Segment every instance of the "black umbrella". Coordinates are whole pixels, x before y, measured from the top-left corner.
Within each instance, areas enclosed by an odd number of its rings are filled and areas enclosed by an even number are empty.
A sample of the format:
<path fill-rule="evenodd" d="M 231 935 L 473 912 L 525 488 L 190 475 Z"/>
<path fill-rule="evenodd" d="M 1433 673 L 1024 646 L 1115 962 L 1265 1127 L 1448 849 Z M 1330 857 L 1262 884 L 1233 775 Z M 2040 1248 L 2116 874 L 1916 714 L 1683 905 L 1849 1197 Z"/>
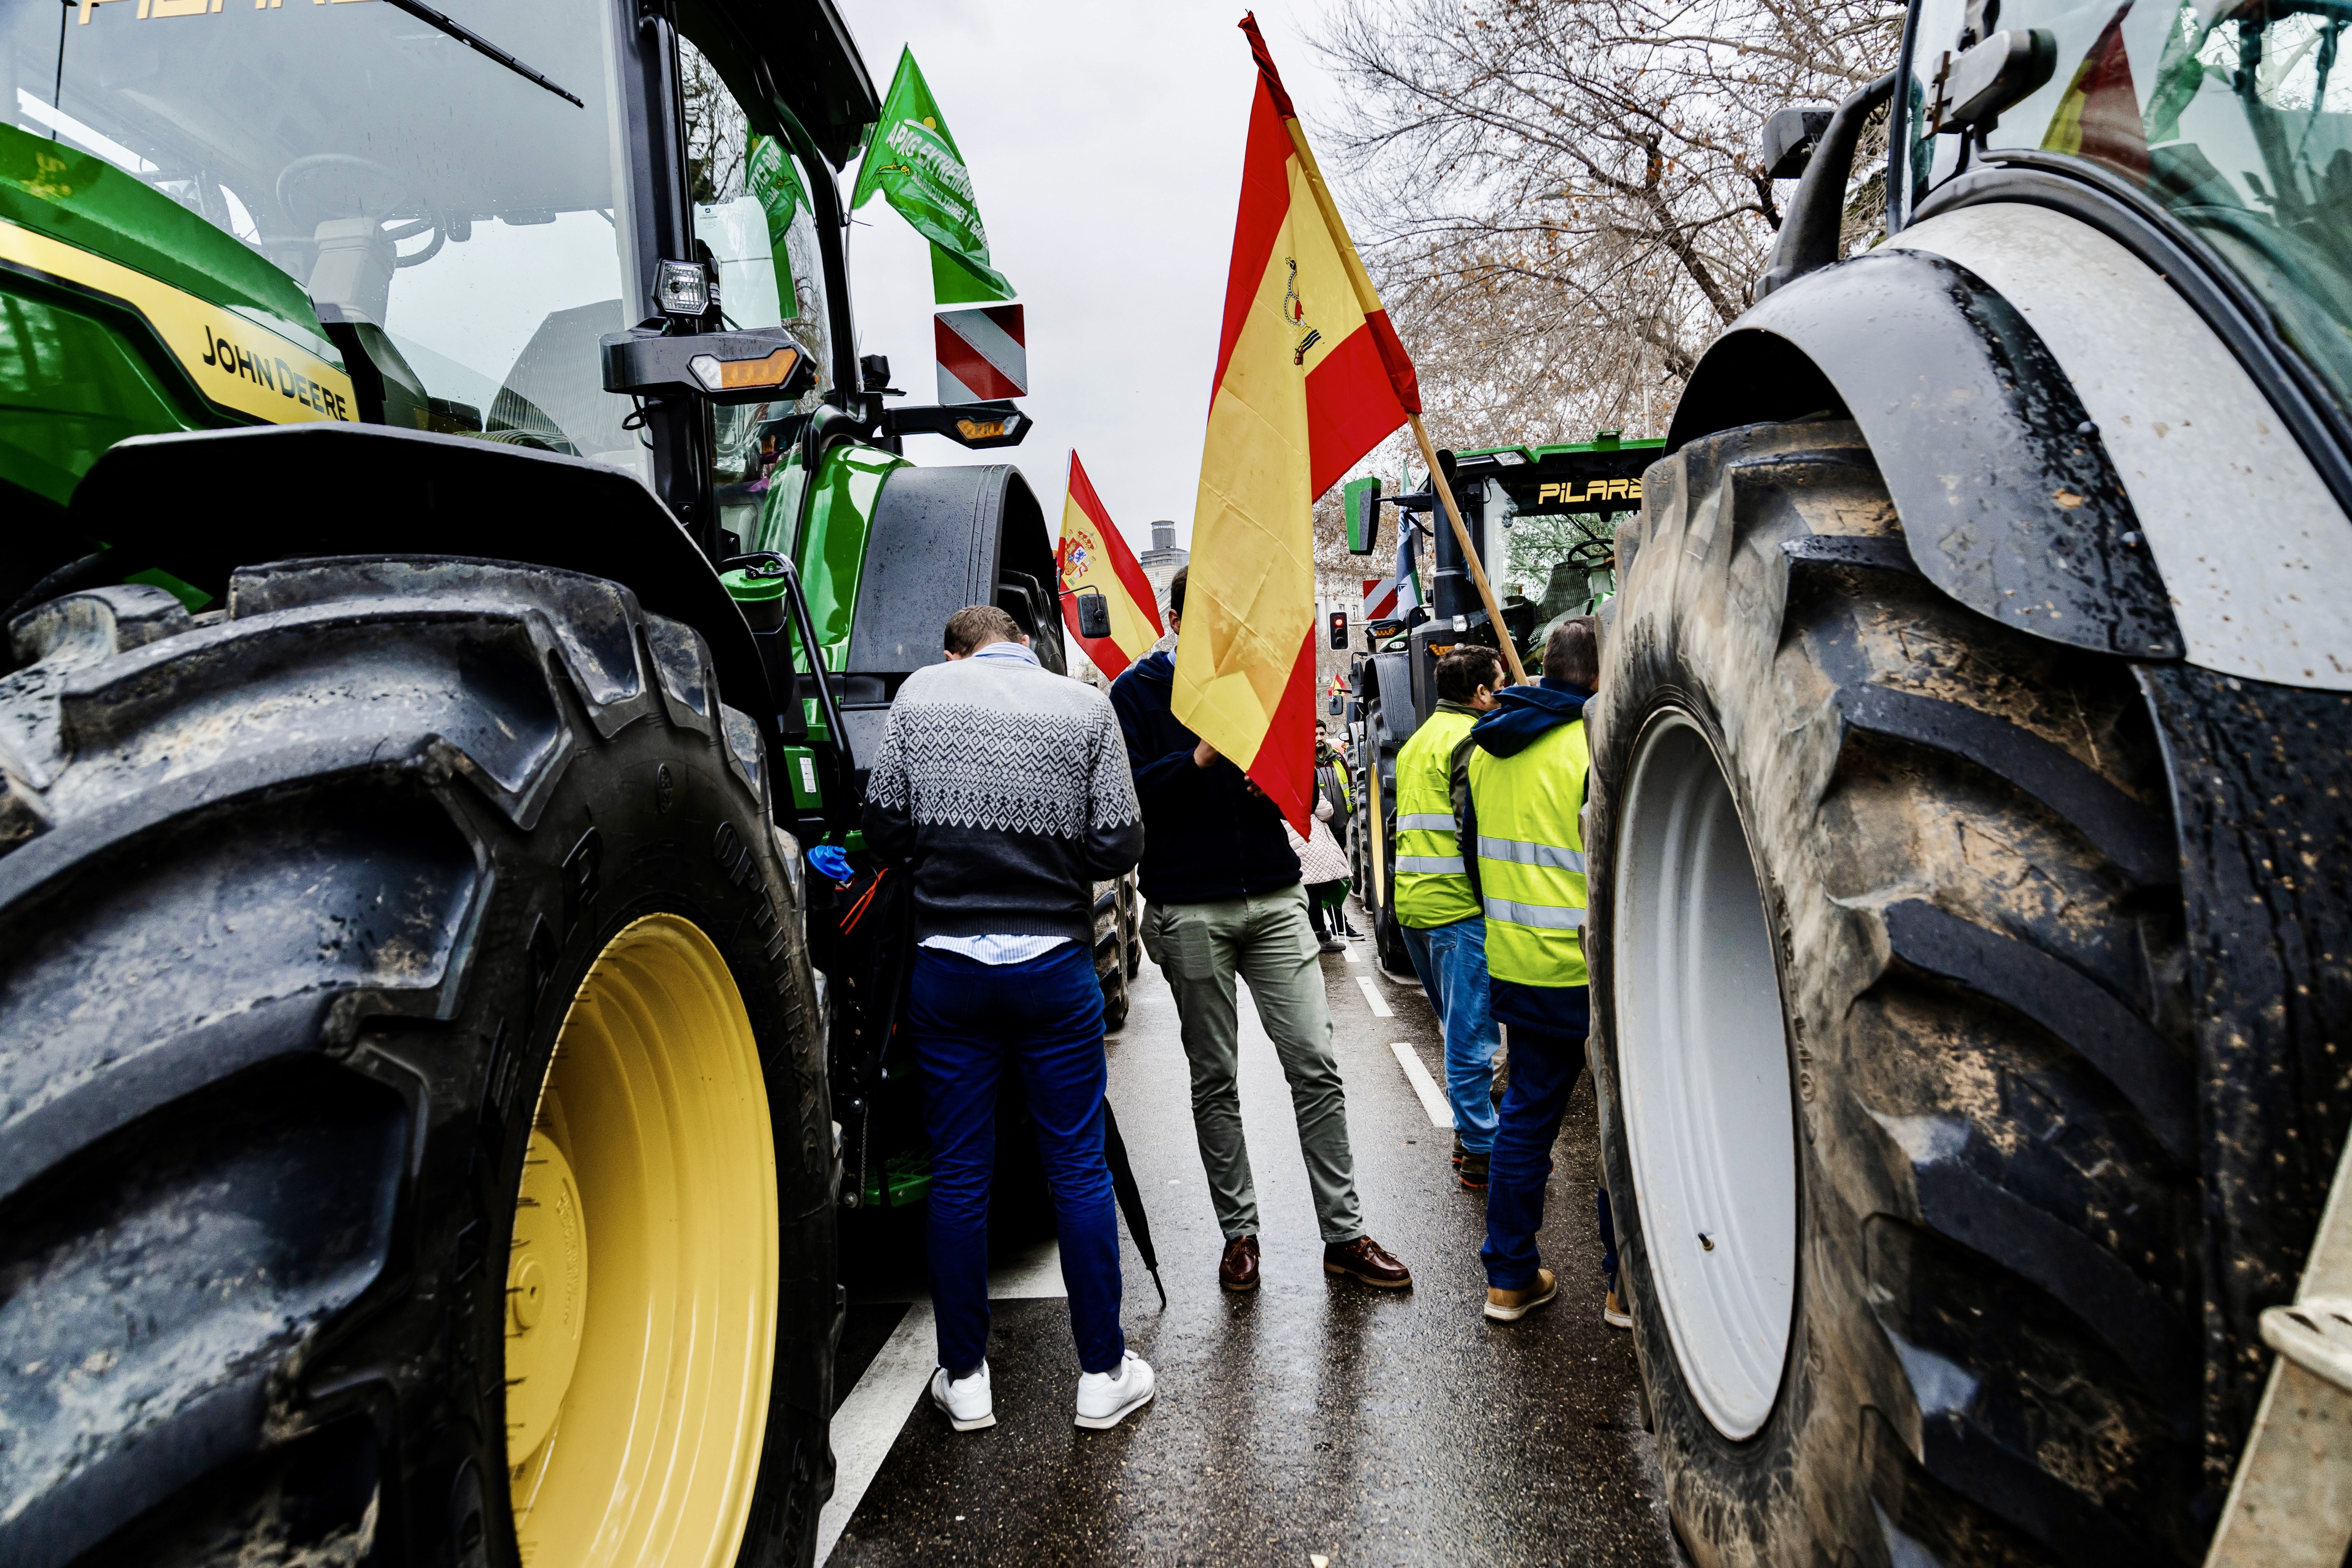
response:
<path fill-rule="evenodd" d="M 1158 1273 L 1157 1259 L 1139 1190 L 1114 1114 L 1107 1100 L 1104 1103 L 1104 1150 L 1118 1206 L 1125 1216 L 1131 1236 L 1158 1291 L 1162 1310 L 1167 1306 L 1166 1291 Z"/>

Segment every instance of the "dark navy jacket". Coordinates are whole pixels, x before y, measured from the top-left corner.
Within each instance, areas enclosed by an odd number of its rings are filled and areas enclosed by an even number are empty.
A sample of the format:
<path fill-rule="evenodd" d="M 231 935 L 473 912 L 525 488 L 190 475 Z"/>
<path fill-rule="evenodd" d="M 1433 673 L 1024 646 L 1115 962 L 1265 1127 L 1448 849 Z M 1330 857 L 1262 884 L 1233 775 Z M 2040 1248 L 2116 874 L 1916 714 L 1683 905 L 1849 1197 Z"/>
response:
<path fill-rule="evenodd" d="M 1195 767 L 1191 755 L 1200 738 L 1171 715 L 1173 658 L 1160 650 L 1134 664 L 1116 680 L 1109 695 L 1124 740 L 1146 830 L 1139 881 L 1143 897 L 1155 903 L 1185 904 L 1235 899 L 1297 884 L 1301 873 L 1275 804 L 1245 788 L 1244 775 L 1233 762 L 1222 758 L 1206 770 Z"/>

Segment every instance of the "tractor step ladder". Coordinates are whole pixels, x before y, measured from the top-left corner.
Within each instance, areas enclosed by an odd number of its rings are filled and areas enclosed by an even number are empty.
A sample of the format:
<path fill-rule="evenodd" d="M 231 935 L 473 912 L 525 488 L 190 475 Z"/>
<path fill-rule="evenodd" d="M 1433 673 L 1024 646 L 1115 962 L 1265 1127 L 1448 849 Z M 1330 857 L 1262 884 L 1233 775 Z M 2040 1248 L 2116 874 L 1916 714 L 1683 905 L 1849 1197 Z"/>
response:
<path fill-rule="evenodd" d="M 2294 1305 L 2265 1310 L 2260 1320 L 2261 1335 L 2277 1356 L 2208 1555 L 2205 1568 L 2339 1568 L 2352 1542 L 2352 1143 L 2347 1145 Z"/>

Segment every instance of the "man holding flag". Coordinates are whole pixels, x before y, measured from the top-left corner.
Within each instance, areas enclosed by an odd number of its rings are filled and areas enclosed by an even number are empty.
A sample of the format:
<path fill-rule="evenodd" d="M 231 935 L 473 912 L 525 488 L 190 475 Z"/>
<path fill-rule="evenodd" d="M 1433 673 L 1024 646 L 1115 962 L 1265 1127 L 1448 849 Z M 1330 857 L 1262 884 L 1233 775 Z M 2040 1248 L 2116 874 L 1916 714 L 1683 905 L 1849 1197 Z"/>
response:
<path fill-rule="evenodd" d="M 1196 1134 L 1224 1246 L 1218 1280 L 1229 1291 L 1255 1290 L 1260 1277 L 1259 1218 L 1238 1105 L 1236 975 L 1244 978 L 1290 1086 L 1297 1131 L 1325 1250 L 1325 1268 L 1389 1289 L 1411 1285 L 1410 1271 L 1365 1233 L 1360 1215 L 1341 1079 L 1334 1054 L 1318 942 L 1312 933 L 1299 862 L 1284 830 L 1284 814 L 1249 777 L 1172 714 L 1170 700 L 1183 648 L 1190 565 L 1171 582 L 1169 620 L 1178 635 L 1178 655 L 1158 650 L 1129 668 L 1110 690 L 1144 817 L 1145 843 L 1138 878 L 1148 906 L 1140 937 L 1171 983 L 1190 1067 Z"/>
<path fill-rule="evenodd" d="M 1192 1069 L 1196 1132 L 1227 1247 L 1220 1282 L 1240 1290 L 1257 1284 L 1257 1216 L 1241 1127 L 1235 1080 L 1235 974 L 1244 977 L 1288 1079 L 1330 1271 L 1391 1288 L 1410 1284 L 1410 1271 L 1362 1232 L 1324 984 L 1297 866 L 1278 820 L 1309 833 L 1315 772 L 1312 724 L 1316 699 L 1312 502 L 1381 439 L 1420 413 L 1415 374 L 1343 226 L 1253 16 L 1242 21 L 1258 67 L 1189 566 L 1170 598 L 1179 647 L 1138 663 L 1113 689 L 1147 825 L 1141 888 L 1152 906 L 1144 938 L 1174 988 Z"/>

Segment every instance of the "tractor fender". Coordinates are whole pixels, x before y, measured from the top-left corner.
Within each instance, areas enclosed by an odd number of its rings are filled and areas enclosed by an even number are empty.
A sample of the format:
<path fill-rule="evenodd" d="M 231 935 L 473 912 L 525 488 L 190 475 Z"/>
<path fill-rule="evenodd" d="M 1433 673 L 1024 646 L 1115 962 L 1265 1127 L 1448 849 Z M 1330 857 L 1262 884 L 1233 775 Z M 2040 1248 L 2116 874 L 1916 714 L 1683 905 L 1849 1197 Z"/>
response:
<path fill-rule="evenodd" d="M 124 553 L 125 574 L 157 568 L 217 598 L 236 567 L 282 559 L 385 554 L 457 556 L 523 563 L 606 578 L 631 589 L 643 609 L 691 626 L 708 645 L 722 700 L 772 727 L 776 708 L 752 634 L 709 561 L 670 511 L 637 477 L 599 463 L 489 441 L 383 426 L 314 423 L 129 437 L 105 452 L 82 479 L 69 501 L 68 526 Z"/>
<path fill-rule="evenodd" d="M 2183 291 L 2186 283 L 2081 218 L 2024 201 L 1984 202 L 1913 223 L 1889 244 L 1960 265 L 2008 300 L 2063 364 L 2119 473 L 2149 552 L 2163 574 L 2188 662 L 2228 675 L 2304 688 L 2352 691 L 2352 535 L 2343 489 L 2330 488 L 2306 442 L 2340 469 L 2347 454 L 2328 447 L 2325 430 L 2286 416 L 2277 400 L 2287 389 L 2256 373 Z"/>
<path fill-rule="evenodd" d="M 868 762 L 879 745 L 890 701 L 906 675 L 943 660 L 944 622 L 957 610 L 974 604 L 1000 604 L 1030 635 L 1042 665 L 1057 672 L 1066 671 L 1058 603 L 1058 570 L 1038 500 L 1019 470 L 1009 464 L 895 468 L 885 479 L 875 506 L 848 649 L 844 718 L 857 758 Z M 1008 590 L 1008 572 L 1026 580 L 1022 591 Z"/>
<path fill-rule="evenodd" d="M 942 632 L 948 616 L 971 604 L 995 604 L 1006 571 L 1019 572 L 1050 590 L 1057 584 L 1055 558 L 1038 500 L 1017 468 L 1000 464 L 894 469 L 885 480 L 876 508 L 850 645 L 850 671 L 899 677 L 943 660 Z M 1051 625 L 1028 626 L 1029 616 L 1014 615 L 1039 641 L 1059 641 L 1058 605 Z"/>
<path fill-rule="evenodd" d="M 2146 659 L 2179 658 L 2183 647 L 2157 563 L 2139 532 L 2130 498 L 2099 431 L 2042 338 L 2010 302 L 1961 264 L 1920 250 L 1885 248 L 1793 279 L 1748 311 L 1704 355 L 1678 406 L 1666 441 L 1669 452 L 1719 430 L 1843 409 L 1861 426 L 1896 509 L 1911 556 L 1925 577 L 1957 601 L 2004 624 L 2063 645 Z"/>

